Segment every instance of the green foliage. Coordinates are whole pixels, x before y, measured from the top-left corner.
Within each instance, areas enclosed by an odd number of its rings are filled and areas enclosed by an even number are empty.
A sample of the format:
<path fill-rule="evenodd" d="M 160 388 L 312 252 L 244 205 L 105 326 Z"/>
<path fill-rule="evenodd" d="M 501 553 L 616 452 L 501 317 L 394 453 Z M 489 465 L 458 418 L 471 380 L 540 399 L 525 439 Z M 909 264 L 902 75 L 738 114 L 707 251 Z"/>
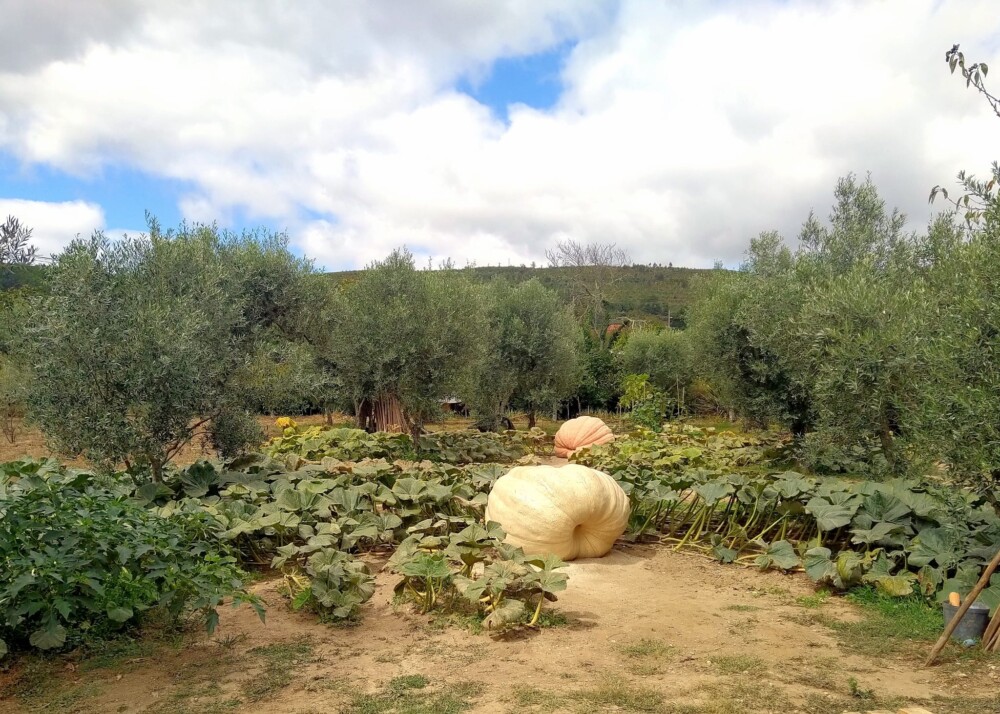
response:
<path fill-rule="evenodd" d="M 537 453 L 551 443 L 551 438 L 538 428 L 526 432 L 510 431 L 499 433 L 468 431 L 446 431 L 423 434 L 414 439 L 408 435 L 382 432 L 368 433 L 360 429 L 346 428 L 311 427 L 303 430 L 292 427 L 266 445 L 265 450 L 270 455 L 293 454 L 309 460 L 333 459 L 352 460 L 371 458 L 425 460 L 455 464 L 492 462 L 505 463 L 513 462 L 531 453 Z"/>
<path fill-rule="evenodd" d="M 531 427 L 537 412 L 551 412 L 559 401 L 571 394 L 579 382 L 577 359 L 577 326 L 573 316 L 555 293 L 532 280 L 516 286 L 503 284 L 493 285 L 487 295 L 487 305 L 484 329 L 489 337 L 486 351 L 464 393 L 468 395 L 466 401 L 480 416 L 494 420 L 513 405 L 528 412 Z"/>
<path fill-rule="evenodd" d="M 667 397 L 662 391 L 649 383 L 649 374 L 627 374 L 622 381 L 622 395 L 619 401 L 620 406 L 631 410 L 630 419 L 633 424 L 656 432 L 660 431 L 667 413 Z"/>
<path fill-rule="evenodd" d="M 631 265 L 613 269 L 615 279 L 606 291 L 607 310 L 613 317 L 626 316 L 650 321 L 656 324 L 666 324 L 669 319 L 672 326 L 684 328 L 685 310 L 693 303 L 692 286 L 697 279 L 711 272 L 707 270 L 659 265 Z M 479 266 L 467 270 L 468 277 L 475 282 L 490 283 L 498 281 L 517 284 L 536 279 L 545 287 L 556 292 L 565 304 L 570 302 L 577 288 L 577 276 L 593 283 L 593 275 L 599 270 L 585 267 Z M 357 279 L 359 272 L 332 273 L 329 277 L 336 283 L 346 283 Z"/>
<path fill-rule="evenodd" d="M 921 374 L 921 400 L 916 406 L 918 444 L 948 462 L 950 477 L 975 488 L 992 502 L 1000 513 L 1000 396 L 1000 225 L 999 221 L 985 224 L 964 241 L 952 233 L 944 236 L 934 245 L 935 257 L 932 288 L 936 297 L 933 308 L 938 320 L 921 343 L 927 364 Z"/>
<path fill-rule="evenodd" d="M 770 468 L 774 462 L 786 458 L 787 445 L 779 438 L 722 433 L 669 424 L 663 434 L 640 433 L 572 455 L 572 460 L 612 474 L 631 498 L 633 509 L 628 532 L 633 539 L 650 533 L 677 543 L 677 547 L 698 547 L 724 562 L 754 560 L 759 567 L 786 570 L 802 568 L 815 582 L 842 590 L 867 583 L 886 595 L 900 596 L 969 591 L 982 567 L 1000 547 L 1000 518 L 974 494 L 928 481 L 894 479 L 882 483 L 816 478 Z M 1000 576 L 984 595 L 992 607 L 1000 606 Z"/>
<path fill-rule="evenodd" d="M 148 610 L 157 609 L 175 618 L 191 610 L 201 611 L 211 632 L 218 619 L 217 608 L 224 597 L 234 597 L 236 602 L 251 602 L 263 616 L 258 601 L 247 594 L 235 558 L 214 534 L 216 523 L 206 513 L 180 512 L 162 517 L 130 501 L 120 488 L 96 484 L 90 473 L 59 469 L 50 463 L 16 462 L 4 465 L 0 485 L 0 647 L 58 649 L 109 635 L 124 627 L 135 625 Z"/>
<path fill-rule="evenodd" d="M 669 412 L 682 414 L 686 408 L 686 395 L 694 376 L 694 367 L 687 333 L 676 330 L 659 331 L 643 330 L 629 332 L 626 339 L 616 345 L 615 354 L 623 374 L 647 374 L 651 384 L 662 393 L 669 395 L 671 401 Z"/>
<path fill-rule="evenodd" d="M 260 439 L 246 410 L 253 398 L 244 367 L 264 339 L 293 328 L 297 312 L 304 306 L 296 286 L 311 268 L 288 253 L 283 236 L 220 234 L 213 226 L 182 227 L 178 233 L 164 232 L 151 219 L 149 236 L 111 241 L 99 233 L 89 240 L 75 240 L 50 269 L 50 294 L 35 301 L 33 319 L 24 332 L 25 362 L 34 366 L 35 380 L 29 404 L 32 415 L 55 446 L 68 455 L 80 454 L 106 467 L 123 462 L 148 465 L 158 480 L 165 463 L 197 433 L 204 430 L 223 453 L 233 453 Z"/>
<path fill-rule="evenodd" d="M 13 360 L 0 353 L 0 430 L 6 439 L 12 443 L 16 440 L 16 420 L 24 417 L 25 405 L 29 392 L 30 373 Z"/>
<path fill-rule="evenodd" d="M 838 181 L 833 210 L 826 225 L 810 215 L 799 236 L 800 248 L 793 254 L 776 234 L 763 234 L 752 242 L 745 265 L 738 275 L 721 275 L 702 288 L 703 300 L 691 310 L 691 340 L 701 373 L 721 399 L 749 420 L 763 424 L 778 422 L 798 436 L 816 433 L 803 450 L 809 462 L 836 471 L 837 451 L 855 461 L 871 455 L 870 464 L 849 466 L 855 472 L 907 474 L 922 469 L 928 461 L 946 454 L 948 443 L 958 444 L 952 423 L 961 407 L 942 403 L 964 377 L 989 381 L 990 370 L 978 371 L 990 359 L 977 335 L 989 332 L 989 270 L 986 255 L 972 256 L 989 240 L 964 241 L 949 216 L 936 219 L 925 236 L 904 234 L 904 216 L 887 209 L 870 179 L 860 183 L 852 175 Z M 965 395 L 988 394 L 991 387 L 981 382 Z M 953 432 L 946 438 L 932 439 L 946 429 Z M 973 362 L 976 371 L 961 372 Z M 990 423 L 988 416 L 973 423 Z"/>
<path fill-rule="evenodd" d="M 332 620 L 348 620 L 357 617 L 359 606 L 371 598 L 375 590 L 374 578 L 364 563 L 344 552 L 329 547 L 316 549 L 308 541 L 305 547 L 288 546 L 275 558 L 271 567 L 281 567 L 300 554 L 309 554 L 301 560 L 300 568 L 304 576 L 295 571 L 285 574 L 294 610 L 306 608 Z"/>
<path fill-rule="evenodd" d="M 620 395 L 620 372 L 612 352 L 591 336 L 585 334 L 581 356 L 581 375 L 576 397 L 580 408 L 595 410 L 611 409 L 616 406 Z"/>
<path fill-rule="evenodd" d="M 504 533 L 497 523 L 489 523 L 484 527 L 476 523 L 446 537 L 421 533 L 421 529 L 402 542 L 388 563 L 391 570 L 403 576 L 395 590 L 398 596 L 411 600 L 425 613 L 435 609 L 455 613 L 463 613 L 469 610 L 479 615 L 488 629 L 503 630 L 525 624 L 532 627 L 539 623 L 544 602 L 557 600 L 555 593 L 566 589 L 567 576 L 557 571 L 566 565 L 554 556 L 527 557 L 521 549 L 503 545 Z"/>
<path fill-rule="evenodd" d="M 409 430 L 416 434 L 425 420 L 440 413 L 439 400 L 444 396 L 456 393 L 479 360 L 486 345 L 481 336 L 483 319 L 480 295 L 458 270 L 420 271 L 415 269 L 412 254 L 398 249 L 383 261 L 374 263 L 354 281 L 346 285 L 331 310 L 331 338 L 326 346 L 328 358 L 333 366 L 346 397 L 357 404 L 364 400 L 398 399 Z"/>
<path fill-rule="evenodd" d="M 16 217 L 9 215 L 4 223 L 0 224 L 0 269 L 7 270 L 9 266 L 22 265 L 29 265 L 33 263 L 37 254 L 37 248 L 30 244 L 33 229 L 23 225 Z"/>

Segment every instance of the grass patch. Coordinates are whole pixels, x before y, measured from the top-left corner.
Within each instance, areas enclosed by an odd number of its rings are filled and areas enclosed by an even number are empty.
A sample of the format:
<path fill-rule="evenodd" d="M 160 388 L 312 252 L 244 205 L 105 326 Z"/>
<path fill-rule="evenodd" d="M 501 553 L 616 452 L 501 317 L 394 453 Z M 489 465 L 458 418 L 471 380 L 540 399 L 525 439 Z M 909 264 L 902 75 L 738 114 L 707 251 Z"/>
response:
<path fill-rule="evenodd" d="M 97 669 L 122 668 L 131 668 L 136 662 L 131 661 L 146 659 L 153 655 L 157 645 L 148 639 L 144 640 L 127 638 L 112 640 L 107 640 L 92 644 L 88 648 L 88 656 L 79 663 L 79 670 L 84 672 Z"/>
<path fill-rule="evenodd" d="M 722 609 L 728 611 L 743 612 L 748 612 L 759 611 L 763 609 L 763 608 L 757 606 L 741 604 L 736 604 L 732 605 L 728 605 Z"/>
<path fill-rule="evenodd" d="M 749 679 L 735 679 L 708 685 L 699 690 L 698 695 L 703 701 L 696 703 L 677 703 L 667 706 L 663 711 L 669 714 L 747 714 L 751 712 L 783 712 L 795 710 L 784 691 L 772 685 Z M 819 714 L 812 708 L 806 710 L 813 714 Z"/>
<path fill-rule="evenodd" d="M 878 593 L 874 588 L 866 587 L 853 590 L 845 599 L 860 607 L 863 617 L 859 622 L 845 622 L 829 618 L 817 616 L 817 621 L 831 628 L 843 646 L 859 653 L 874 656 L 893 654 L 914 642 L 933 642 L 940 634 L 943 625 L 941 612 L 916 596 L 896 598 Z"/>
<path fill-rule="evenodd" d="M 623 655 L 630 660 L 626 666 L 631 673 L 642 676 L 647 676 L 662 673 L 663 665 L 672 656 L 673 648 L 660 640 L 645 638 L 632 643 L 623 645 L 618 648 Z"/>
<path fill-rule="evenodd" d="M 596 688 L 574 692 L 571 696 L 581 702 L 600 711 L 605 711 L 616 706 L 620 711 L 639 712 L 662 712 L 663 694 L 655 690 L 616 679 L 609 678 Z"/>
<path fill-rule="evenodd" d="M 36 705 L 28 710 L 34 712 L 72 712 L 79 711 L 79 707 L 85 702 L 99 697 L 104 691 L 99 682 L 90 682 L 59 690 L 50 697 L 36 701 Z"/>
<path fill-rule="evenodd" d="M 518 707 L 512 711 L 520 712 L 529 709 L 537 709 L 544 712 L 549 712 L 558 709 L 564 700 L 562 695 L 535 687 L 523 685 L 516 685 L 510 701 Z"/>
<path fill-rule="evenodd" d="M 312 658 L 313 645 L 305 641 L 297 641 L 261 646 L 249 650 L 249 654 L 257 657 L 262 660 L 263 670 L 243 684 L 242 695 L 250 702 L 256 702 L 268 697 L 290 684 L 297 667 Z"/>
<path fill-rule="evenodd" d="M 748 674 L 753 675 L 760 675 L 767 672 L 767 664 L 761 659 L 757 657 L 746 655 L 735 655 L 731 656 L 722 656 L 714 659 L 712 663 L 718 673 L 726 675 Z"/>
<path fill-rule="evenodd" d="M 631 644 L 624 645 L 619 648 L 622 653 L 626 656 L 632 658 L 662 657 L 670 653 L 672 648 L 661 641 L 655 639 L 645 638 Z"/>
<path fill-rule="evenodd" d="M 472 706 L 472 701 L 481 691 L 480 685 L 473 683 L 461 683 L 447 686 L 437 691 L 430 687 L 430 681 L 422 675 L 408 675 L 394 678 L 379 693 L 356 695 L 344 710 L 344 714 L 458 714 L 467 710 Z"/>
<path fill-rule="evenodd" d="M 826 589 L 821 589 L 810 595 L 802 596 L 795 599 L 796 604 L 802 607 L 813 609 L 821 607 L 831 596 L 831 592 Z"/>

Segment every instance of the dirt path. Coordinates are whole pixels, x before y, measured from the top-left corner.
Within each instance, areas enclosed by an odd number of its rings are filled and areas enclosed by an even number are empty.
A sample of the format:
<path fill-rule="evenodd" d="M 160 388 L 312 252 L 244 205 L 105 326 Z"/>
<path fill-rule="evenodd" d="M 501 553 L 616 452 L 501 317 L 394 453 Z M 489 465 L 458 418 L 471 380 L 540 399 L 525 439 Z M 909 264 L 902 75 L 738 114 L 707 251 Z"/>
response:
<path fill-rule="evenodd" d="M 178 647 L 161 646 L 140 656 L 116 660 L 111 667 L 62 674 L 63 707 L 51 705 L 51 698 L 0 703 L 0 711 L 159 712 L 450 712 L 453 702 L 469 701 L 471 712 L 562 711 L 756 712 L 837 712 L 866 709 L 865 692 L 883 701 L 923 702 L 935 712 L 957 711 L 969 681 L 1000 691 L 996 659 L 922 671 L 917 662 L 924 651 L 875 659 L 845 651 L 832 630 L 817 623 L 812 612 L 796 600 L 814 592 L 807 578 L 719 565 L 693 554 L 678 554 L 665 547 L 624 546 L 603 559 L 571 563 L 569 587 L 556 606 L 567 623 L 503 640 L 438 623 L 391 604 L 393 576 L 380 574 L 378 593 L 364 609 L 362 624 L 352 627 L 323 626 L 310 615 L 289 612 L 277 590 L 278 580 L 260 584 L 256 589 L 269 602 L 268 623 L 262 626 L 249 610 L 225 610 L 215 637 L 193 636 Z M 821 605 L 823 617 L 843 622 L 860 617 L 853 607 L 834 598 Z M 1000 711 L 978 703 L 972 711 Z M 858 681 L 851 697 L 850 678 Z"/>

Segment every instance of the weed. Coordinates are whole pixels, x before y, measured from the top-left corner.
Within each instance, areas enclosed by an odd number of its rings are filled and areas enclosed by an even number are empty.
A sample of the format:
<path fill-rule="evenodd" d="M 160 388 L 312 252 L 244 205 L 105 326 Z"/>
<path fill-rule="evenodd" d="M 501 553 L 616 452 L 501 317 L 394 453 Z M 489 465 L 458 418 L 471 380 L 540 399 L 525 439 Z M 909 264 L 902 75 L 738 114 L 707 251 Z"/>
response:
<path fill-rule="evenodd" d="M 394 692 L 402 692 L 411 689 L 423 689 L 429 684 L 429 680 L 424 675 L 405 675 L 393 679 L 389 682 L 388 689 Z"/>
<path fill-rule="evenodd" d="M 247 633 L 240 633 L 235 635 L 231 634 L 215 639 L 213 642 L 224 649 L 229 650 L 234 649 L 237 644 L 240 644 L 245 641 L 248 637 Z"/>
<path fill-rule="evenodd" d="M 871 700 L 875 698 L 874 690 L 870 689 L 863 689 L 855 677 L 850 677 L 848 681 L 849 691 L 851 696 L 857 699 Z"/>
<path fill-rule="evenodd" d="M 122 638 L 92 642 L 88 648 L 88 656 L 79 663 L 79 670 L 84 671 L 113 668 L 120 669 L 136 664 L 135 660 L 141 660 L 149 657 L 154 653 L 155 643 L 148 639 L 142 640 L 123 637 Z"/>
<path fill-rule="evenodd" d="M 721 674 L 744 674 L 761 675 L 767 671 L 767 666 L 765 662 L 759 658 L 747 655 L 735 655 L 733 656 L 722 656 L 714 659 L 712 663 L 717 671 Z"/>
<path fill-rule="evenodd" d="M 822 606 L 831 597 L 831 591 L 825 589 L 821 589 L 810 595 L 802 596 L 795 599 L 796 604 L 806 608 L 814 609 Z"/>
<path fill-rule="evenodd" d="M 512 700 L 518 707 L 515 711 L 522 711 L 526 708 L 531 707 L 538 707 L 541 711 L 548 712 L 558 709 L 563 700 L 562 696 L 556 693 L 538 688 L 524 685 L 517 685 L 514 690 Z"/>

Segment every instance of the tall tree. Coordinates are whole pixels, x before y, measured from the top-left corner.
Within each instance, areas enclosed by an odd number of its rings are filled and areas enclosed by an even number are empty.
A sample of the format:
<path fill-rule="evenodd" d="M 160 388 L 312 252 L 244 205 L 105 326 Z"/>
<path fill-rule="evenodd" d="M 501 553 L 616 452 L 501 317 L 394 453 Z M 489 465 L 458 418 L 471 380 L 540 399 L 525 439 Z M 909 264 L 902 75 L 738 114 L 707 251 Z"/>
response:
<path fill-rule="evenodd" d="M 582 244 L 573 240 L 559 241 L 554 249 L 546 250 L 546 256 L 551 266 L 566 269 L 569 273 L 573 288 L 573 309 L 578 318 L 591 330 L 592 334 L 606 346 L 612 337 L 608 330 L 612 317 L 609 311 L 609 295 L 612 289 L 624 276 L 623 268 L 631 264 L 628 252 L 612 243 L 598 243 Z"/>
<path fill-rule="evenodd" d="M 53 262 L 49 294 L 36 300 L 24 336 L 23 350 L 35 373 L 29 409 L 51 442 L 65 455 L 83 455 L 95 463 L 149 466 L 155 481 L 161 479 L 164 465 L 186 444 L 201 433 L 224 455 L 260 441 L 261 431 L 248 409 L 254 400 L 246 368 L 264 339 L 294 321 L 294 311 L 302 307 L 293 284 L 309 273 L 311 266 L 288 253 L 285 237 L 262 234 L 222 235 L 212 226 L 182 226 L 178 232 L 164 231 L 151 219 L 149 234 L 112 241 L 99 233 L 87 240 L 76 240 Z M 279 275 L 286 283 L 279 286 L 270 279 Z"/>
<path fill-rule="evenodd" d="M 562 303 L 556 293 L 534 279 L 513 287 L 503 284 L 493 286 L 488 297 L 487 328 L 491 338 L 468 393 L 473 397 L 469 401 L 486 422 L 492 422 L 513 404 L 527 412 L 530 427 L 535 427 L 538 411 L 552 411 L 560 400 L 572 393 L 579 380 L 578 369 L 577 327 L 572 314 Z"/>
<path fill-rule="evenodd" d="M 468 371 L 477 363 L 485 345 L 481 334 L 482 306 L 478 291 L 457 270 L 417 271 L 411 254 L 403 248 L 374 263 L 340 293 L 330 312 L 331 337 L 326 354 L 335 369 L 342 393 L 352 401 L 359 417 L 367 416 L 367 410 L 376 411 L 374 427 L 381 430 L 393 427 L 417 435 L 425 421 L 440 412 L 440 400 L 458 391 Z M 396 413 L 403 424 L 382 423 Z M 377 414 L 387 409 L 385 419 Z"/>

